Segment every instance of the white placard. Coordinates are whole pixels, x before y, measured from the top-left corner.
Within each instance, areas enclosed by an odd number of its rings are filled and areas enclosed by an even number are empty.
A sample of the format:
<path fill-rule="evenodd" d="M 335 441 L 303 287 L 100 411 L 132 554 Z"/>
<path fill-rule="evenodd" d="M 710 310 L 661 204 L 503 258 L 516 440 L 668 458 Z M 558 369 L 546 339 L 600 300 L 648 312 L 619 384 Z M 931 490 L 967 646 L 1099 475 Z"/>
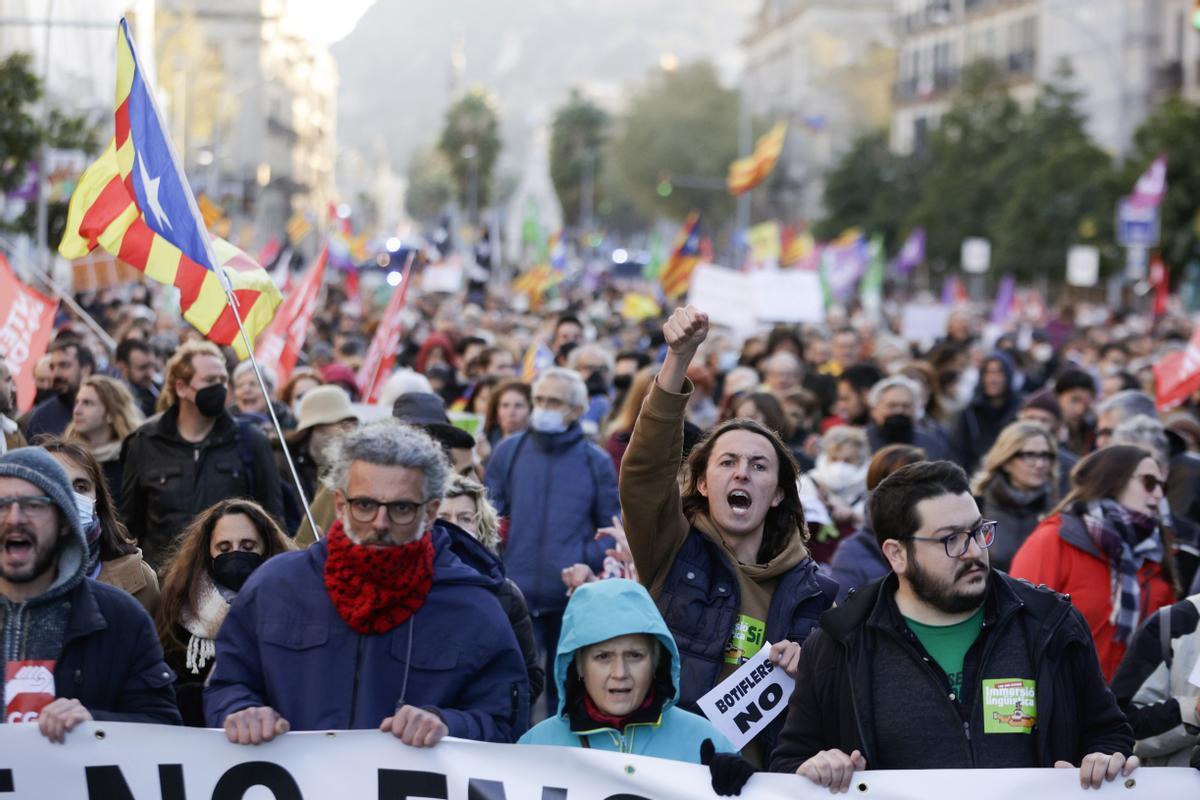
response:
<path fill-rule="evenodd" d="M 761 323 L 823 323 L 825 318 L 824 300 L 818 273 L 798 269 L 753 272 L 749 277 L 754 290 L 756 319 Z"/>
<path fill-rule="evenodd" d="M 710 264 L 700 264 L 695 269 L 689 286 L 688 303 L 707 313 L 712 323 L 729 328 L 742 338 L 752 335 L 757 329 L 754 295 L 745 274 Z"/>
<path fill-rule="evenodd" d="M 990 266 L 991 245 L 988 239 L 980 237 L 973 237 L 963 240 L 961 252 L 961 263 L 963 271 L 974 274 L 982 274 L 987 272 Z"/>
<path fill-rule="evenodd" d="M 729 328 L 743 339 L 774 323 L 824 322 L 824 306 L 819 276 L 815 272 L 792 269 L 744 273 L 709 264 L 701 264 L 696 268 L 690 283 L 687 302 L 707 313 L 714 324 Z"/>
<path fill-rule="evenodd" d="M 1097 284 L 1099 276 L 1099 252 L 1096 247 L 1087 245 L 1075 245 L 1070 248 L 1068 252 L 1066 281 L 1069 285 L 1080 287 L 1093 287 Z"/>
<path fill-rule="evenodd" d="M 427 266 L 422 274 L 421 281 L 422 289 L 428 293 L 436 292 L 455 293 L 461 289 L 463 278 L 463 268 L 461 263 L 447 262 L 443 264 Z"/>
<path fill-rule="evenodd" d="M 764 642 L 759 652 L 697 702 L 701 710 L 717 729 L 728 738 L 735 747 L 742 748 L 786 709 L 796 681 L 769 660 L 771 643 Z"/>
<path fill-rule="evenodd" d="M 901 323 L 901 335 L 908 341 L 917 343 L 923 348 L 928 348 L 946 334 L 951 309 L 946 306 L 938 304 L 906 304 L 903 308 Z"/>

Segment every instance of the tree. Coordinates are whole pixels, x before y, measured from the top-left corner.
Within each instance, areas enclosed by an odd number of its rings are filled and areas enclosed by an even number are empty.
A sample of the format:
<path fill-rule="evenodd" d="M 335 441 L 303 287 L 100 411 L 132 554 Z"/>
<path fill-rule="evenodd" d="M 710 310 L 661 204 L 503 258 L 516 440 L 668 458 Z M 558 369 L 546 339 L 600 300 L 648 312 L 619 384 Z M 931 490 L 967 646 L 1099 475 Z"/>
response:
<path fill-rule="evenodd" d="M 671 72 L 656 70 L 641 88 L 631 95 L 626 114 L 606 156 L 610 168 L 613 189 L 649 220 L 664 216 L 682 219 L 693 209 L 700 211 L 710 231 L 731 218 L 734 202 L 723 184 L 729 165 L 738 154 L 738 94 L 720 85 L 715 68 L 709 62 L 695 62 Z"/>
<path fill-rule="evenodd" d="M 455 187 L 454 177 L 449 163 L 441 150 L 434 148 L 427 150 L 420 150 L 413 153 L 409 160 L 407 177 L 408 181 L 405 197 L 405 207 L 408 214 L 414 219 L 428 224 L 435 221 L 445 206 L 454 199 Z"/>
<path fill-rule="evenodd" d="M 1176 280 L 1188 262 L 1200 256 L 1200 242 L 1197 237 L 1200 220 L 1197 209 L 1200 204 L 1200 139 L 1196 136 L 1200 128 L 1200 107 L 1176 98 L 1167 99 L 1140 127 L 1134 135 L 1134 150 L 1123 170 L 1120 186 L 1122 192 L 1129 193 L 1137 179 L 1158 155 L 1166 153 L 1168 162 L 1167 195 L 1160 209 L 1161 221 L 1161 251 Z"/>
<path fill-rule="evenodd" d="M 814 236 L 824 240 L 832 239 L 848 228 L 857 227 L 872 233 L 882 233 L 891 249 L 899 248 L 906 233 L 906 222 L 913 198 L 919 195 L 921 178 L 928 160 L 922 152 L 906 157 L 890 152 L 886 131 L 867 133 L 856 140 L 826 176 L 824 194 L 825 217 L 814 226 Z"/>
<path fill-rule="evenodd" d="M 609 115 L 573 88 L 566 104 L 556 112 L 552 127 L 550 146 L 550 170 L 551 178 L 563 209 L 564 225 L 578 226 L 586 222 L 582 217 L 585 199 L 594 213 L 599 201 L 600 176 L 604 165 L 601 154 L 609 122 Z"/>
<path fill-rule="evenodd" d="M 491 196 L 493 168 L 501 147 L 498 115 L 492 98 L 480 88 L 474 88 L 448 108 L 438 146 L 448 163 L 455 182 L 459 202 L 465 206 L 471 206 L 472 187 L 475 191 L 475 210 L 487 205 Z"/>

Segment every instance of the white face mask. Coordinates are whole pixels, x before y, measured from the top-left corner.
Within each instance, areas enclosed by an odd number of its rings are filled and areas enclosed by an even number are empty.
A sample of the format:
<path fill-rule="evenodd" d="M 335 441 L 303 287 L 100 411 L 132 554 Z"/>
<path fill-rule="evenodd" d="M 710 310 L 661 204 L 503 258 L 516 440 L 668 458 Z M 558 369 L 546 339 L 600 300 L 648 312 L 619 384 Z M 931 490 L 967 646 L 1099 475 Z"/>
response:
<path fill-rule="evenodd" d="M 535 407 L 530 416 L 530 426 L 539 433 L 552 434 L 566 432 L 568 426 L 563 412 L 539 407 Z"/>
<path fill-rule="evenodd" d="M 828 492 L 835 495 L 844 502 L 848 504 L 858 501 L 865 491 L 866 482 L 867 464 L 857 465 L 839 461 L 830 461 L 822 454 L 817 457 L 815 468 L 810 472 L 810 476 Z"/>

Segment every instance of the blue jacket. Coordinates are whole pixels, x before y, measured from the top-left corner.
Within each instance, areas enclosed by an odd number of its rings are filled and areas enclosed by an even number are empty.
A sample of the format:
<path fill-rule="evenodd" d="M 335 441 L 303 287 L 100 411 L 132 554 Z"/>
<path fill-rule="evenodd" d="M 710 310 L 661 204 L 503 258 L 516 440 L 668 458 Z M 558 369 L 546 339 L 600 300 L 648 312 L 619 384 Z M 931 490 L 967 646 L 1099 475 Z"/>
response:
<path fill-rule="evenodd" d="M 289 721 L 293 730 L 374 729 L 402 703 L 431 709 L 444 720 L 452 737 L 511 743 L 528 725 L 528 685 L 525 666 L 512 629 L 494 594 L 504 578 L 497 568 L 486 575 L 468 566 L 452 552 L 450 534 L 440 524 L 431 531 L 435 548 L 433 585 L 422 607 L 409 620 L 383 635 L 359 635 L 339 615 L 323 584 L 327 545 L 323 540 L 304 551 L 278 555 L 255 571 L 235 599 L 216 639 L 217 658 L 204 694 L 205 715 L 209 726 L 220 727 L 227 715 L 251 706 L 269 705 Z"/>
<path fill-rule="evenodd" d="M 585 438 L 578 422 L 562 433 L 549 435 L 530 431 L 511 436 L 499 443 L 490 461 L 485 480 L 490 497 L 500 516 L 509 518 L 509 535 L 503 558 L 508 576 L 521 587 L 533 615 L 562 612 L 568 600 L 561 576 L 562 569 L 577 563 L 587 563 L 597 574 L 601 569 L 606 549 L 613 546 L 612 538 L 593 539 L 598 528 L 611 526 L 613 516 L 620 514 L 617 478 L 610 456 Z"/>
<path fill-rule="evenodd" d="M 830 564 L 831 576 L 838 584 L 837 604 L 843 604 L 851 590 L 857 590 L 886 575 L 892 570 L 880 548 L 875 535 L 868 524 L 840 542 Z"/>
<path fill-rule="evenodd" d="M 635 581 L 612 579 L 584 585 L 576 590 L 566 608 L 556 656 L 554 678 L 558 687 L 559 705 L 557 715 L 546 719 L 522 736 L 518 743 L 581 747 L 586 738 L 588 748 L 652 756 L 698 764 L 700 744 L 710 738 L 719 752 L 736 752 L 730 742 L 705 718 L 676 707 L 680 674 L 680 660 L 674 639 L 646 590 Z M 568 682 L 568 674 L 575 674 L 571 664 L 578 650 L 616 637 L 639 633 L 654 636 L 663 648 L 654 690 L 668 696 L 660 702 L 657 713 L 653 706 L 645 722 L 627 722 L 623 731 L 594 723 L 586 714 L 571 713 L 571 706 L 578 707 L 582 699 L 578 681 Z"/>

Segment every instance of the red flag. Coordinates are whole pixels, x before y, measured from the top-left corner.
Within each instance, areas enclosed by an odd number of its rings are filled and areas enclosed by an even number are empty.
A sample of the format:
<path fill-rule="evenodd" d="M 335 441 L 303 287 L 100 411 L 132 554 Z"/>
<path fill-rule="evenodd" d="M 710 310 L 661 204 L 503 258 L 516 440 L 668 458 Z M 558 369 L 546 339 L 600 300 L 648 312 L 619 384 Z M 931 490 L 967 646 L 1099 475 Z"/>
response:
<path fill-rule="evenodd" d="M 1162 357 L 1154 366 L 1156 393 L 1156 404 L 1159 411 L 1165 411 L 1180 404 L 1200 388 L 1200 325 L 1197 325 L 1190 341 L 1184 350 L 1170 353 Z"/>
<path fill-rule="evenodd" d="M 327 249 L 323 249 L 316 262 L 304 277 L 295 291 L 288 295 L 268 329 L 259 337 L 255 351 L 258 360 L 276 369 L 278 386 L 285 384 L 294 368 L 305 340 L 312 317 L 316 309 L 327 261 Z"/>
<path fill-rule="evenodd" d="M 1153 308 L 1153 314 L 1155 318 L 1165 316 L 1167 309 L 1167 301 L 1169 297 L 1169 272 L 1160 256 L 1156 256 L 1150 265 L 1150 280 L 1155 289 Z"/>
<path fill-rule="evenodd" d="M 16 383 L 18 408 L 24 410 L 30 408 L 36 392 L 33 374 L 35 363 L 46 353 L 52 333 L 58 302 L 24 285 L 13 272 L 4 256 L 0 254 L 0 350 Z"/>
<path fill-rule="evenodd" d="M 362 402 L 370 404 L 376 402 L 382 384 L 390 372 L 395 360 L 402 330 L 401 315 L 405 305 L 415 251 L 408 256 L 402 275 L 400 284 L 393 293 L 357 376 L 357 382 Z"/>

